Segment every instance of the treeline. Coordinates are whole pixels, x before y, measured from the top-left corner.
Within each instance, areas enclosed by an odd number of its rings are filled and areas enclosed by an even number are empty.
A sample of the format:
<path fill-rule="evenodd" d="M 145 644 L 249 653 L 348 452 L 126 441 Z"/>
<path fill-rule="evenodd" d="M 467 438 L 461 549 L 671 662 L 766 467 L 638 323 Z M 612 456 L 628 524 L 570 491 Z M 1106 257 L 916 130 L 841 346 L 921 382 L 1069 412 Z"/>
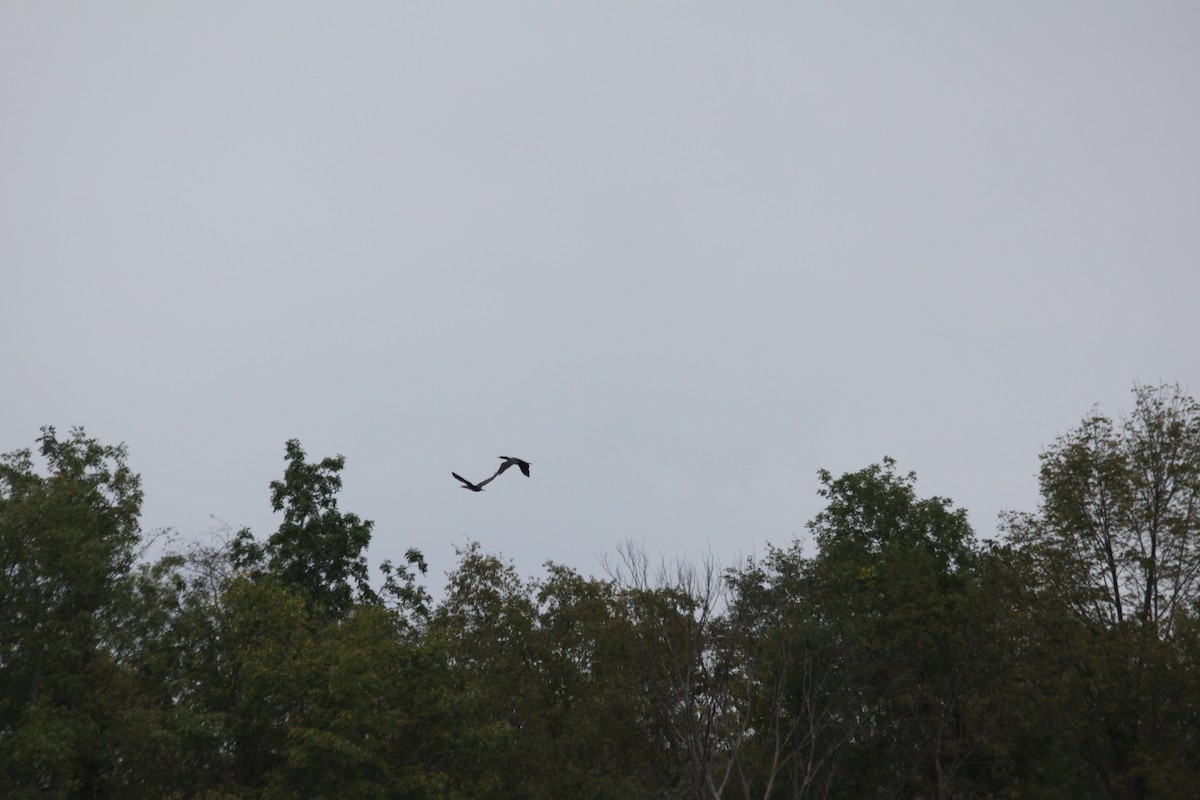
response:
<path fill-rule="evenodd" d="M 850 474 L 818 476 L 825 507 L 809 524 L 813 553 L 794 542 L 727 569 L 708 562 L 658 564 L 630 545 L 620 549 L 602 578 L 550 563 L 541 578 L 523 579 L 508 562 L 473 543 L 461 550 L 441 601 L 430 601 L 419 551 L 372 582 L 364 559 L 373 524 L 338 508 L 341 457 L 310 462 L 297 441 L 287 443 L 284 476 L 269 486 L 280 529 L 261 541 L 248 532 L 182 546 L 151 564 L 141 558 L 140 486 L 122 447 L 103 445 L 76 428 L 66 439 L 45 427 L 35 451 L 17 450 L 0 459 L 0 798 L 541 798 L 1196 798 L 1200 785 L 1200 406 L 1176 387 L 1138 387 L 1130 414 L 1116 422 L 1095 411 L 1041 455 L 1040 510 L 1004 519 L 1002 540 L 981 543 L 949 499 L 917 496 L 914 477 L 887 460 Z"/>

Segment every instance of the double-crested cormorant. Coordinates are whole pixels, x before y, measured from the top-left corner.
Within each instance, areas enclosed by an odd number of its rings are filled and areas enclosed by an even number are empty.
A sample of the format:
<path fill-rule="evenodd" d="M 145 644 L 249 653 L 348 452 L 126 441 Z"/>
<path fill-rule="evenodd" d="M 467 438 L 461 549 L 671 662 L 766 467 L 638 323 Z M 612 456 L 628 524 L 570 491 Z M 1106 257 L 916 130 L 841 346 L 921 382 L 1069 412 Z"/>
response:
<path fill-rule="evenodd" d="M 479 492 L 483 491 L 484 486 L 493 480 L 499 474 L 498 472 L 492 476 L 476 484 L 469 481 L 456 473 L 452 472 L 452 476 L 464 484 L 461 488 L 468 489 L 474 492 Z"/>
<path fill-rule="evenodd" d="M 524 476 L 530 477 L 530 463 L 521 459 L 513 457 L 501 456 L 499 458 L 504 460 L 495 474 L 498 475 L 502 474 L 505 470 L 514 465 L 518 467 Z"/>

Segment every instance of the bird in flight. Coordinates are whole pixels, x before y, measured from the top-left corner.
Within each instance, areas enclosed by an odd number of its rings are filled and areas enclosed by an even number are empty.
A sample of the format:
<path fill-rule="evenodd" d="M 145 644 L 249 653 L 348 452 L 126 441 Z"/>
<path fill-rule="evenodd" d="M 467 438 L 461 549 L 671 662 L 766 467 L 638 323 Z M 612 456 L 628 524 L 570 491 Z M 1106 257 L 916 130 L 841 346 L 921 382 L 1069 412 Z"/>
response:
<path fill-rule="evenodd" d="M 530 477 L 530 463 L 521 459 L 513 457 L 499 456 L 503 461 L 493 477 L 500 475 L 511 466 L 517 466 L 525 477 Z"/>
<path fill-rule="evenodd" d="M 469 481 L 456 473 L 452 472 L 451 475 L 463 484 L 461 488 L 468 489 L 474 492 L 482 492 L 485 485 L 489 483 L 500 473 L 498 472 L 488 478 L 476 484 Z"/>

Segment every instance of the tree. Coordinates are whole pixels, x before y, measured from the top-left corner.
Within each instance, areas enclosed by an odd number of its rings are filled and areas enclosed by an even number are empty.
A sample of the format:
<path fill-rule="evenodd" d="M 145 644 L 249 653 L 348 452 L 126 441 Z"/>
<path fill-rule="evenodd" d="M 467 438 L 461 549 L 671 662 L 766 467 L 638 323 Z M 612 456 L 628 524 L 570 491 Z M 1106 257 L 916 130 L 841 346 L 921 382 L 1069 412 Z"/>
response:
<path fill-rule="evenodd" d="M 848 735 L 850 742 L 838 752 L 838 776 L 829 782 L 832 797 L 888 796 L 945 798 L 994 792 L 1005 757 L 992 746 L 1004 713 L 1001 676 L 988 667 L 993 634 L 978 582 L 979 553 L 965 511 L 938 497 L 917 499 L 914 474 L 898 475 L 893 459 L 835 479 L 826 471 L 819 473 L 827 505 L 809 525 L 819 550 L 804 575 L 809 611 L 820 633 L 822 669 L 833 672 L 835 685 L 855 687 L 848 697 L 843 690 L 831 712 L 839 722 L 820 752 L 829 753 Z"/>
<path fill-rule="evenodd" d="M 730 748 L 744 730 L 744 719 L 734 712 L 735 699 L 731 694 L 729 651 L 720 647 L 719 620 L 725 605 L 725 588 L 714 560 L 706 559 L 698 568 L 682 560 L 669 567 L 665 562 L 653 571 L 645 551 L 628 542 L 618 552 L 621 561 L 608 567 L 630 619 L 644 666 L 639 677 L 648 706 L 650 730 L 661 740 L 663 750 L 672 757 L 665 784 L 696 798 L 720 798 L 733 775 Z"/>
<path fill-rule="evenodd" d="M 336 495 L 342 488 L 341 471 L 346 460 L 340 455 L 309 464 L 298 439 L 286 442 L 286 467 L 283 479 L 270 482 L 272 509 L 285 515 L 278 530 L 268 538 L 265 547 L 257 544 L 248 530 L 240 531 L 234 543 L 234 561 L 241 568 L 257 568 L 263 564 L 286 586 L 294 587 L 304 593 L 311 605 L 329 618 L 345 618 L 356 598 L 375 599 L 368 582 L 368 570 L 364 552 L 370 541 L 373 522 L 360 519 L 356 514 L 339 512 Z"/>
<path fill-rule="evenodd" d="M 1200 752 L 1190 726 L 1200 715 L 1194 669 L 1200 605 L 1200 406 L 1177 386 L 1134 387 L 1134 412 L 1117 423 L 1095 410 L 1042 454 L 1040 476 L 1042 506 L 1038 514 L 1011 514 L 1006 523 L 1017 556 L 1026 566 L 1028 596 L 1046 641 L 1046 658 L 1068 663 L 1073 680 L 1052 698 L 1061 705 L 1055 719 L 1062 736 L 1087 765 L 1088 792 L 1111 797 L 1149 797 L 1200 780 Z"/>
<path fill-rule="evenodd" d="M 1200 406 L 1177 387 L 1136 387 L 1134 412 L 1118 424 L 1094 410 L 1079 426 L 1058 439 L 1041 457 L 1040 483 L 1043 500 L 1041 516 L 1013 516 L 1009 526 L 1018 540 L 1031 547 L 1043 564 L 1055 563 L 1055 573 L 1046 572 L 1045 579 L 1069 580 L 1072 600 L 1080 616 L 1106 626 L 1134 619 L 1169 638 L 1174 621 L 1200 597 Z"/>
<path fill-rule="evenodd" d="M 156 670 L 177 748 L 173 772 L 160 785 L 159 795 L 209 793 L 214 797 L 423 797 L 432 786 L 415 755 L 424 731 L 417 727 L 418 711 L 433 705 L 421 692 L 437 684 L 436 675 L 416 665 L 421 623 L 427 618 L 428 594 L 415 582 L 426 567 L 419 551 L 409 550 L 404 567 L 385 565 L 381 596 L 367 586 L 364 554 L 373 524 L 337 509 L 342 457 L 308 463 L 298 441 L 288 441 L 284 478 L 271 483 L 273 508 L 285 515 L 278 531 L 260 545 L 246 529 L 231 537 L 218 531 L 209 542 L 193 541 L 156 564 L 161 612 L 167 621 L 157 642 L 148 642 L 143 657 L 159 654 Z"/>
<path fill-rule="evenodd" d="M 4 796 L 95 796 L 119 786 L 133 768 L 150 767 L 148 762 L 129 763 L 129 759 L 145 750 L 134 741 L 152 734 L 133 723 L 143 701 L 127 670 L 139 609 L 133 566 L 140 537 L 138 519 L 142 498 L 139 477 L 128 468 L 124 446 L 104 446 L 77 427 L 62 441 L 52 427 L 44 427 L 38 440 L 46 475 L 36 472 L 31 450 L 19 450 L 0 457 L 0 787 Z"/>
<path fill-rule="evenodd" d="M 512 566 L 473 543 L 459 550 L 460 563 L 450 574 L 445 599 L 434 613 L 419 650 L 434 660 L 428 669 L 450 680 L 426 742 L 430 749 L 427 760 L 445 779 L 448 794 L 459 797 L 530 798 L 592 797 L 598 800 L 663 796 L 668 757 L 652 720 L 645 687 L 648 651 L 616 585 L 584 577 L 567 568 L 549 563 L 545 579 L 522 581 Z"/>
<path fill-rule="evenodd" d="M 812 572 L 812 559 L 804 557 L 799 541 L 784 549 L 769 546 L 766 557 L 726 572 L 730 596 L 728 617 L 721 625 L 723 637 L 734 651 L 732 675 L 737 712 L 742 716 L 736 746 L 731 748 L 731 761 L 736 780 L 731 796 L 808 798 L 828 796 L 838 772 L 838 763 L 855 739 L 861 715 L 863 684 L 877 664 L 860 651 L 846 647 L 845 617 L 819 614 L 822 604 Z"/>
<path fill-rule="evenodd" d="M 531 776 L 538 768 L 537 759 L 527 755 L 542 752 L 537 742 L 542 725 L 536 663 L 533 647 L 536 613 L 531 593 L 512 565 L 482 550 L 476 541 L 458 550 L 459 564 L 449 575 L 444 599 L 433 615 L 422 646 L 428 659 L 445 667 L 453 691 L 444 697 L 445 706 L 436 712 L 441 720 L 431 763 L 434 770 L 444 776 L 454 797 L 520 797 L 532 783 Z"/>
<path fill-rule="evenodd" d="M 547 577 L 534 583 L 538 617 L 536 649 L 546 720 L 548 763 L 556 753 L 560 758 L 557 769 L 547 770 L 540 781 L 542 797 L 551 798 L 587 795 L 600 800 L 654 796 L 671 783 L 671 764 L 653 727 L 645 691 L 649 649 L 644 631 L 639 631 L 615 582 L 584 577 L 568 567 L 547 563 Z"/>

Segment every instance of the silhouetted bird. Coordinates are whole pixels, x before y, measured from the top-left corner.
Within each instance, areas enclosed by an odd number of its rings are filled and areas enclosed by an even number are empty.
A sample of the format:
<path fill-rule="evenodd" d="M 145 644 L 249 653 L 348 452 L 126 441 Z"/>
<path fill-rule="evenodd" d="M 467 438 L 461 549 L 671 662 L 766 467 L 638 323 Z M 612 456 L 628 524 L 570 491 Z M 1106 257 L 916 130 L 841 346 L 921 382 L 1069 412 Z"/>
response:
<path fill-rule="evenodd" d="M 525 477 L 530 477 L 530 463 L 518 458 L 503 456 L 498 457 L 504 461 L 496 472 L 497 476 L 503 473 L 505 470 L 514 465 L 518 467 Z"/>
<path fill-rule="evenodd" d="M 468 489 L 474 492 L 479 492 L 483 491 L 483 487 L 494 479 L 499 474 L 498 472 L 492 476 L 476 484 L 467 480 L 456 473 L 452 472 L 452 476 L 464 484 L 461 488 Z"/>

